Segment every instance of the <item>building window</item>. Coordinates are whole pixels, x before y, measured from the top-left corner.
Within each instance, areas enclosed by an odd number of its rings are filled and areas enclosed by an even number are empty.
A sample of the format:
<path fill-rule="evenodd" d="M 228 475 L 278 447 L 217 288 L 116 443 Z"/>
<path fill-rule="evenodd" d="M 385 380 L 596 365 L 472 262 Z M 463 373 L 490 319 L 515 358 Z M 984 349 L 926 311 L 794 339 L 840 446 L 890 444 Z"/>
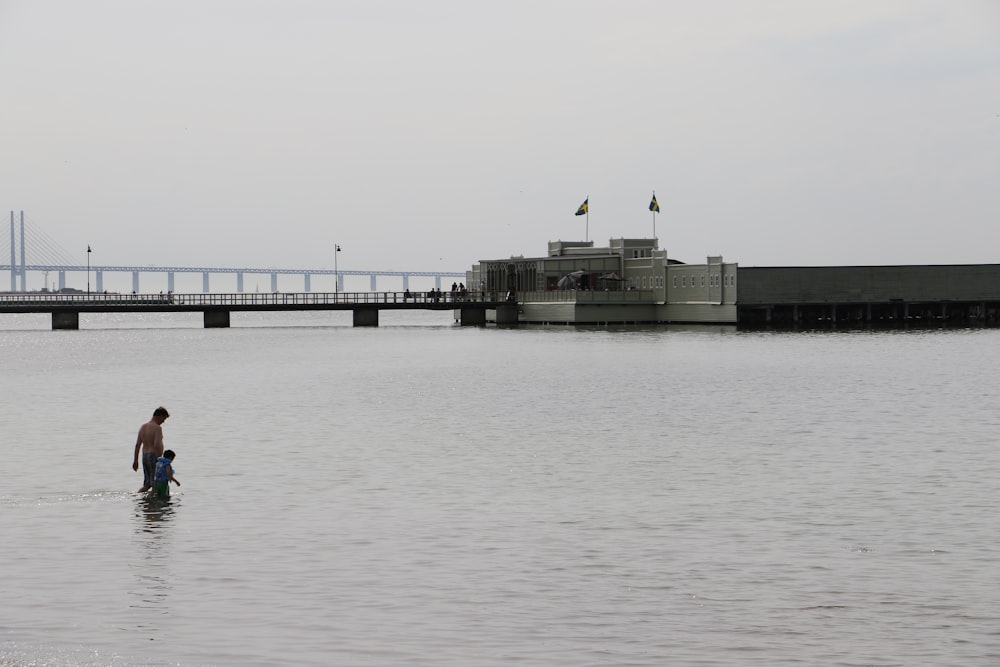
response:
<path fill-rule="evenodd" d="M 676 289 L 678 285 L 677 284 L 677 277 L 675 276 L 673 276 L 672 283 L 673 288 Z"/>
<path fill-rule="evenodd" d="M 705 277 L 703 276 L 701 276 L 700 281 L 700 286 L 703 287 L 705 286 Z"/>

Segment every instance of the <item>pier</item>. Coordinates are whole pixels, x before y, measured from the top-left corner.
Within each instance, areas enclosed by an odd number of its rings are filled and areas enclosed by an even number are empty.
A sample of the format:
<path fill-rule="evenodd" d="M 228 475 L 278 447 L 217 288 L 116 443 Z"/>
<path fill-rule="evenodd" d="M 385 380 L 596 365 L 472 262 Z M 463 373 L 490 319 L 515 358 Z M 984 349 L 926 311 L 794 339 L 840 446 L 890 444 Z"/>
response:
<path fill-rule="evenodd" d="M 455 292 L 435 292 L 413 293 L 405 292 L 250 293 L 121 294 L 113 293 L 0 293 L 0 313 L 51 313 L 53 329 L 78 329 L 81 314 L 102 313 L 202 312 L 205 328 L 229 328 L 231 312 L 279 311 L 351 310 L 353 314 L 353 325 L 357 327 L 378 327 L 380 310 L 453 310 L 461 326 L 485 326 L 487 310 L 497 310 L 497 323 L 516 323 L 518 305 L 502 301 L 502 294 L 494 292 L 459 293 Z"/>

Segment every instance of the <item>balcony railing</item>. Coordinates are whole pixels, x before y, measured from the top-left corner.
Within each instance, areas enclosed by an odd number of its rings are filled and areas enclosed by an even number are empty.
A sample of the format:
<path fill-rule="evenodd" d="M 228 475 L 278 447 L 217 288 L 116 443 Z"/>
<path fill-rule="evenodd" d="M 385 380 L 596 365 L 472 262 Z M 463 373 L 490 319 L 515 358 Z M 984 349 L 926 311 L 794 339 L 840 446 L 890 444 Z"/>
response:
<path fill-rule="evenodd" d="M 527 291 L 517 293 L 517 300 L 522 303 L 543 302 L 589 303 L 611 303 L 615 304 L 626 303 L 656 303 L 656 292 L 651 290 L 547 290 L 545 291 Z"/>

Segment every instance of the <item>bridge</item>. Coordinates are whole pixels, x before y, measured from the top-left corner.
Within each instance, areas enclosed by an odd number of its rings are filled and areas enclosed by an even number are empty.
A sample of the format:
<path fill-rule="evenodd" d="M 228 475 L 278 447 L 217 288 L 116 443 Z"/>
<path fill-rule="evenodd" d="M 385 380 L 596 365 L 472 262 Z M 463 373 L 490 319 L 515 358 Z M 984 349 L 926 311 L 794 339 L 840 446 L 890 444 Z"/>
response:
<path fill-rule="evenodd" d="M 51 313 L 53 329 L 78 329 L 80 314 L 100 313 L 202 312 L 205 329 L 230 327 L 230 313 L 242 311 L 290 311 L 351 310 L 355 327 L 378 327 L 379 312 L 385 310 L 454 310 L 462 326 L 482 326 L 486 324 L 486 310 L 496 310 L 498 324 L 517 324 L 517 303 L 501 300 L 501 295 L 494 292 L 437 292 L 415 293 L 405 292 L 263 293 L 111 294 L 91 293 L 0 293 L 0 313 Z"/>
<path fill-rule="evenodd" d="M 64 290 L 68 287 L 66 279 L 67 274 L 94 274 L 94 292 L 105 292 L 104 279 L 106 273 L 131 273 L 132 292 L 140 292 L 140 274 L 166 274 L 165 292 L 175 291 L 175 276 L 179 273 L 193 273 L 202 275 L 202 288 L 204 293 L 210 293 L 210 275 L 236 274 L 236 293 L 245 292 L 245 275 L 265 275 L 270 278 L 269 292 L 278 292 L 278 275 L 290 275 L 301 276 L 303 280 L 302 292 L 312 292 L 312 277 L 317 276 L 334 276 L 337 292 L 344 291 L 344 276 L 369 276 L 371 292 L 378 292 L 378 280 L 385 278 L 401 279 L 401 286 L 404 291 L 411 288 L 410 277 L 430 277 L 436 289 L 443 289 L 442 280 L 465 281 L 466 273 L 444 271 L 438 272 L 371 270 L 344 270 L 305 268 L 257 268 L 157 266 L 93 266 L 30 264 L 24 265 L 0 264 L 0 272 L 10 271 L 10 292 L 26 292 L 26 272 L 54 273 L 58 276 L 56 290 Z"/>
<path fill-rule="evenodd" d="M 0 238 L 0 263 L 0 272 L 10 272 L 10 292 L 28 292 L 28 273 L 45 274 L 42 286 L 47 290 L 58 291 L 68 290 L 67 275 L 78 275 L 79 284 L 91 289 L 91 274 L 93 274 L 95 292 L 105 292 L 105 274 L 131 274 L 131 292 L 141 293 L 140 277 L 155 273 L 160 281 L 165 274 L 166 281 L 159 283 L 154 291 L 174 292 L 176 274 L 201 274 L 203 293 L 211 293 L 211 276 L 235 275 L 235 292 L 245 293 L 246 275 L 262 275 L 269 277 L 269 292 L 279 292 L 278 276 L 302 276 L 302 292 L 312 293 L 312 279 L 317 276 L 333 276 L 336 292 L 344 292 L 344 276 L 368 276 L 370 292 L 377 292 L 379 279 L 390 279 L 405 291 L 411 288 L 410 277 L 432 278 L 434 289 L 442 289 L 442 280 L 464 281 L 467 275 L 461 272 L 443 271 L 341 270 L 337 268 L 258 268 L 114 265 L 91 265 L 89 260 L 84 264 L 76 260 L 38 227 L 27 222 L 22 211 L 18 233 L 13 210 L 10 217 L 9 247 L 5 239 Z M 47 285 L 47 276 L 51 273 L 56 275 L 57 283 Z"/>

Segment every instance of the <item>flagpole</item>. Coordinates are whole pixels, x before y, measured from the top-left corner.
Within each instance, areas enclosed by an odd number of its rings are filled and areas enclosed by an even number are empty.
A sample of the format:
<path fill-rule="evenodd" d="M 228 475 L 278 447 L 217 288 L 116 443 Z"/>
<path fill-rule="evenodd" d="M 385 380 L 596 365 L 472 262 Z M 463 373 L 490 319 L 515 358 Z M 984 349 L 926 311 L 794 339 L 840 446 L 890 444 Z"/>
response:
<path fill-rule="evenodd" d="M 653 214 L 653 239 L 656 240 L 656 212 L 655 207 L 652 212 Z M 653 192 L 653 197 L 655 200 L 655 189 Z"/>
<path fill-rule="evenodd" d="M 580 206 L 576 212 L 575 216 L 585 215 L 586 219 L 586 223 L 585 242 L 589 242 L 589 193 L 584 202 Z"/>
<path fill-rule="evenodd" d="M 654 189 L 652 199 L 650 203 L 649 208 L 652 213 L 653 219 L 653 239 L 656 240 L 656 214 L 659 207 L 656 198 Z"/>

